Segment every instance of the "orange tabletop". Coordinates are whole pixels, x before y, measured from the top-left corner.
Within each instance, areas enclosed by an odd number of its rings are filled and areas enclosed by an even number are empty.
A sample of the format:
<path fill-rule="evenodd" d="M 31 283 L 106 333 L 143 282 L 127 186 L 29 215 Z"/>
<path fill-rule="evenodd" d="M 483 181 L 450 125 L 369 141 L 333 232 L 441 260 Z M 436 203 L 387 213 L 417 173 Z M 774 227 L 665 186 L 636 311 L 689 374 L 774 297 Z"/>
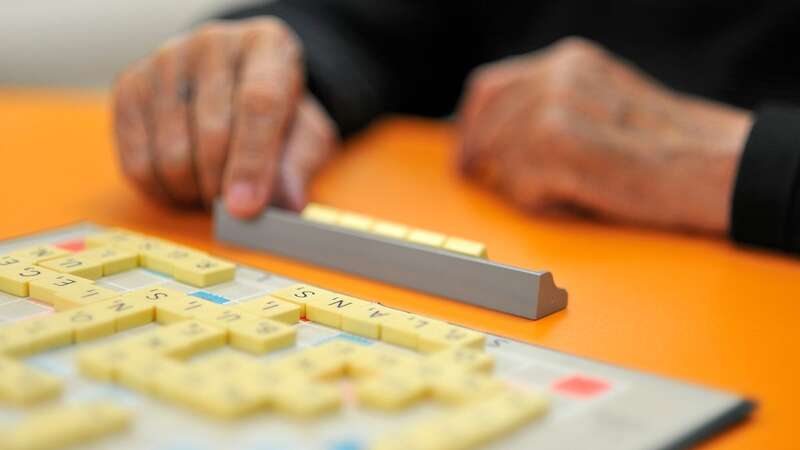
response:
<path fill-rule="evenodd" d="M 486 242 L 492 260 L 528 268 L 551 270 L 557 283 L 570 291 L 567 310 L 534 322 L 256 252 L 215 243 L 207 212 L 168 209 L 140 196 L 121 178 L 112 146 L 106 95 L 86 93 L 0 91 L 0 239 L 81 221 L 121 226 L 179 241 L 274 272 L 366 298 L 552 348 L 624 366 L 741 393 L 760 403 L 751 420 L 707 442 L 706 448 L 733 449 L 796 448 L 796 407 L 798 403 L 800 327 L 795 316 L 800 310 L 800 260 L 775 253 L 737 248 L 725 239 L 627 227 L 561 217 L 537 217 L 519 211 L 495 195 L 460 178 L 454 170 L 452 128 L 444 123 L 412 119 L 385 120 L 350 142 L 345 152 L 320 175 L 313 187 L 313 200 L 384 218 Z"/>

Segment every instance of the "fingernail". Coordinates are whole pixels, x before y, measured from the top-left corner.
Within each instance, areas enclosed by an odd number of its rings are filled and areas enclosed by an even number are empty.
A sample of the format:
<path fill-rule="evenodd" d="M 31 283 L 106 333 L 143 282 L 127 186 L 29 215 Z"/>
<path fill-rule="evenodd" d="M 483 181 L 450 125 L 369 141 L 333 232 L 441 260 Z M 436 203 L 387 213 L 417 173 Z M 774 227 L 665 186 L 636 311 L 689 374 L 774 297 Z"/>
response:
<path fill-rule="evenodd" d="M 251 183 L 237 182 L 228 189 L 225 195 L 225 202 L 229 212 L 236 216 L 248 216 L 254 214 L 260 206 L 260 200 L 258 197 L 255 186 Z"/>

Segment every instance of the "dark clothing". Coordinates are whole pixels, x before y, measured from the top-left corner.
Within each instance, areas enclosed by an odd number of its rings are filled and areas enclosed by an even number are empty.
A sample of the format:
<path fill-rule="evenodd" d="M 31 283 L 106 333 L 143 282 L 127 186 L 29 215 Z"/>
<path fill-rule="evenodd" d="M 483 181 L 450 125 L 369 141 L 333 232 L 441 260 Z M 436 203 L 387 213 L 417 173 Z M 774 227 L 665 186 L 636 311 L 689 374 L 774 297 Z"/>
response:
<path fill-rule="evenodd" d="M 551 1 L 321 0 L 282 0 L 229 13 L 224 17 L 232 19 L 271 14 L 283 18 L 297 33 L 304 43 L 309 85 L 346 136 L 358 130 L 382 113 L 392 112 L 439 116 L 453 112 L 469 70 L 481 64 L 540 48 L 571 34 L 589 38 L 627 59 L 672 88 L 750 109 L 770 100 L 800 104 L 800 61 L 796 44 L 800 42 L 800 3 L 767 1 L 727 2 L 704 0 L 670 2 L 653 0 L 593 1 L 555 0 Z M 800 110 L 782 108 L 761 110 L 741 161 L 734 197 L 731 236 L 741 242 L 800 251 L 800 139 Z"/>

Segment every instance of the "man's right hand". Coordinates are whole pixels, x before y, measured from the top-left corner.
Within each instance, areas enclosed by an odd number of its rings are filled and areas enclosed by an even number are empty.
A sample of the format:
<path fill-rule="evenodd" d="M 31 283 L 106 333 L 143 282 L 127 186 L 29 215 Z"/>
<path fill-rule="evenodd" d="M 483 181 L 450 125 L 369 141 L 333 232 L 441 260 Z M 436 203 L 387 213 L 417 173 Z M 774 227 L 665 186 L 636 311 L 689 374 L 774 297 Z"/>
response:
<path fill-rule="evenodd" d="M 330 157 L 337 145 L 335 126 L 317 102 L 306 92 L 300 43 L 294 33 L 279 19 L 259 18 L 250 20 L 209 24 L 190 34 L 169 41 L 153 54 L 135 64 L 120 75 L 114 88 L 114 121 L 115 135 L 123 171 L 141 190 L 165 201 L 183 205 L 209 204 L 221 194 L 230 213 L 243 218 L 255 215 L 273 201 L 296 210 L 304 206 L 307 185 L 317 168 Z"/>

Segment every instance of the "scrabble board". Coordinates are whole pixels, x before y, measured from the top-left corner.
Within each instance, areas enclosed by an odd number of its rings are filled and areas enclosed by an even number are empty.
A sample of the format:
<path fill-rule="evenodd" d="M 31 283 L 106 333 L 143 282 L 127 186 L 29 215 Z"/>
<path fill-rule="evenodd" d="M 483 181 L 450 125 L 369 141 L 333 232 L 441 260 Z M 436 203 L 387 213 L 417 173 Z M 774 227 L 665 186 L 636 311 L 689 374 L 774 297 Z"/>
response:
<path fill-rule="evenodd" d="M 30 283 L 28 292 L 0 293 L 0 377 L 0 448 L 57 448 L 72 443 L 74 448 L 173 450 L 237 449 L 246 450 L 314 449 L 327 450 L 587 448 L 612 449 L 681 448 L 690 445 L 746 417 L 754 405 L 737 395 L 621 368 L 430 319 L 432 332 L 409 333 L 405 325 L 357 320 L 359 312 L 380 311 L 427 323 L 424 317 L 392 310 L 377 303 L 325 291 L 290 278 L 290 274 L 275 274 L 240 265 L 229 270 L 190 270 L 178 265 L 170 268 L 152 254 L 145 265 L 142 252 L 135 264 L 120 256 L 101 265 L 105 273 L 65 266 L 66 257 L 38 263 L 52 271 L 93 278 L 92 287 L 59 296 Z M 151 315 L 131 314 L 114 318 L 112 327 L 73 325 L 66 340 L 58 332 L 21 350 L 4 332 L 12 327 L 97 310 L 97 305 L 114 304 L 121 297 Z M 79 262 L 87 240 L 108 230 L 92 224 L 83 224 L 0 242 L 0 256 L 34 246 L 51 244 Z M 270 339 L 261 339 L 226 323 L 232 311 L 259 311 L 267 301 L 282 305 L 286 309 L 243 324 L 269 324 Z M 156 343 L 169 346 L 155 359 L 115 359 L 113 351 Z M 0 282 L 7 292 L 19 287 L 8 270 L 0 268 Z M 328 293 L 327 301 L 294 302 L 282 299 Z M 187 311 L 188 304 L 227 314 L 217 317 Z M 180 308 L 164 301 L 158 293 L 182 294 Z M 349 315 L 338 308 L 352 304 L 362 308 Z M 80 299 L 95 294 L 109 297 L 94 303 Z M 148 292 L 154 302 L 144 303 Z"/>

